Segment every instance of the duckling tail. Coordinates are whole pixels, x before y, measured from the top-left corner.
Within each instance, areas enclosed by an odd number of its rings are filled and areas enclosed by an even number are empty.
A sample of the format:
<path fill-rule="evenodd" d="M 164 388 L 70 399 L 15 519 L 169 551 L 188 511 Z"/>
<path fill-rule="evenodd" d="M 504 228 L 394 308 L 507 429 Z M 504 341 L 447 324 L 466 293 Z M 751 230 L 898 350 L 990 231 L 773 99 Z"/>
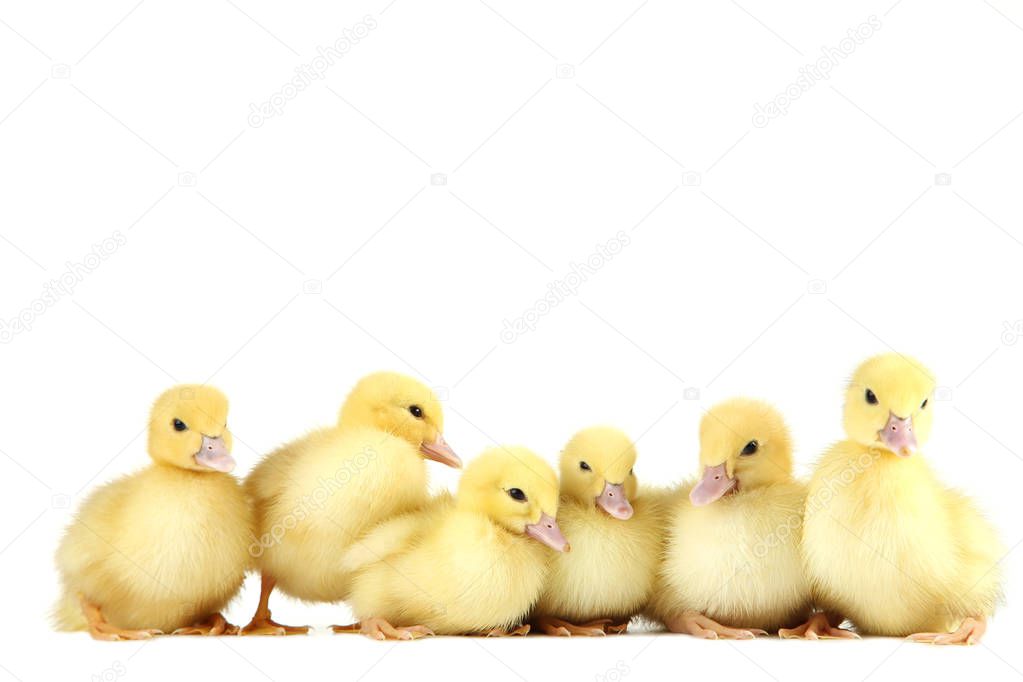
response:
<path fill-rule="evenodd" d="M 87 629 L 87 623 L 78 600 L 75 595 L 65 590 L 54 606 L 51 617 L 55 629 L 59 631 L 79 631 Z"/>

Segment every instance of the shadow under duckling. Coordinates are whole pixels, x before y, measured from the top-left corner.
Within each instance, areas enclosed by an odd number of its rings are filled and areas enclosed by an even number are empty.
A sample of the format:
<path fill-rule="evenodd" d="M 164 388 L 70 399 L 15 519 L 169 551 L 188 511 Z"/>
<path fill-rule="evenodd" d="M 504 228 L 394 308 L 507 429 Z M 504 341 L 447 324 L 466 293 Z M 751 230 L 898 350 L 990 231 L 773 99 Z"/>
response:
<path fill-rule="evenodd" d="M 99 488 L 83 503 L 61 542 L 55 558 L 64 590 L 54 612 L 58 630 L 86 630 L 99 640 L 138 640 L 164 633 L 213 635 L 238 633 L 220 613 L 239 591 L 252 559 L 247 548 L 253 540 L 251 511 L 240 484 L 230 473 L 236 464 L 231 456 L 232 435 L 227 427 L 228 401 L 220 391 L 204 385 L 181 385 L 162 393 L 152 408 L 148 430 L 148 452 L 153 461 L 149 467 Z"/>
<path fill-rule="evenodd" d="M 803 547 L 807 571 L 817 600 L 829 611 L 847 617 L 861 634 L 899 636 L 939 644 L 970 644 L 979 642 L 1001 596 L 1001 575 L 998 565 L 1005 552 L 995 530 L 966 496 L 942 484 L 918 450 L 928 441 L 933 418 L 932 396 L 936 385 L 931 372 L 916 360 L 893 352 L 868 359 L 856 370 L 845 392 L 844 423 L 847 439 L 836 443 L 822 455 L 811 478 L 806 506 Z M 818 614 L 790 635 L 814 638 L 836 630 L 824 615 Z"/>
<path fill-rule="evenodd" d="M 574 435 L 561 453 L 559 524 L 572 543 L 573 552 L 553 556 L 545 588 L 530 619 L 542 633 L 559 636 L 620 634 L 626 631 L 631 618 L 641 612 L 651 596 L 660 553 L 659 506 L 653 495 L 639 489 L 633 470 L 637 456 L 635 446 L 623 432 L 612 427 L 598 426 L 585 429 Z"/>
<path fill-rule="evenodd" d="M 704 638 L 748 639 L 800 623 L 809 615 L 811 606 L 809 586 L 805 579 L 798 543 L 806 488 L 792 477 L 792 446 L 788 429 L 780 413 L 766 402 L 738 397 L 716 405 L 705 414 L 700 425 L 700 480 L 682 485 L 665 511 L 665 548 L 658 576 L 658 586 L 647 613 L 672 631 Z"/>
<path fill-rule="evenodd" d="M 382 524 L 355 546 L 345 562 L 345 569 L 359 572 L 353 581 L 349 602 L 360 623 L 349 628 L 376 639 L 412 639 L 425 635 L 504 635 L 528 633 L 528 625 L 521 625 L 543 589 L 549 548 L 566 552 L 570 548 L 555 519 L 558 506 L 556 475 L 549 465 L 531 451 L 520 447 L 500 447 L 487 450 L 466 467 L 455 497 L 443 496 L 426 509 Z"/>
<path fill-rule="evenodd" d="M 380 372 L 368 375 L 357 383 L 342 406 L 337 426 L 317 430 L 268 454 L 247 477 L 244 486 L 254 505 L 260 540 L 256 560 L 261 576 L 260 602 L 251 622 L 242 629 L 242 635 L 278 635 L 307 633 L 308 626 L 285 626 L 270 619 L 269 596 L 275 588 L 291 596 L 310 602 L 337 602 L 348 596 L 351 574 L 339 568 L 345 552 L 365 532 L 386 519 L 421 508 L 428 502 L 426 458 L 459 468 L 461 461 L 443 439 L 443 411 L 433 391 L 412 377 L 390 372 Z"/>

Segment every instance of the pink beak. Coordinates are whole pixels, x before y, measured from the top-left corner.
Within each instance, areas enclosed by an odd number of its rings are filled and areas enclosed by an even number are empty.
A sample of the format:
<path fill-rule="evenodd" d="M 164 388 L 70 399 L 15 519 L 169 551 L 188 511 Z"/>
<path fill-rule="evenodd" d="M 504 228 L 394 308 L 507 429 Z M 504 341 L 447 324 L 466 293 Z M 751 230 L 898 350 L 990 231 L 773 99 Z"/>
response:
<path fill-rule="evenodd" d="M 711 467 L 705 467 L 702 478 L 690 492 L 690 500 L 694 506 L 702 506 L 715 501 L 737 486 L 737 479 L 728 477 L 725 463 Z"/>
<path fill-rule="evenodd" d="M 194 459 L 198 465 L 211 470 L 227 473 L 232 471 L 235 467 L 235 461 L 230 454 L 223 437 L 211 437 L 203 434 L 200 450 L 194 455 Z"/>
<path fill-rule="evenodd" d="M 602 492 L 596 499 L 596 504 L 611 516 L 617 519 L 624 520 L 628 520 L 633 514 L 633 509 L 624 491 L 624 484 L 612 484 L 609 482 L 605 482 L 605 486 Z"/>
<path fill-rule="evenodd" d="M 900 456 L 907 457 L 914 453 L 918 447 L 916 438 L 913 432 L 912 417 L 902 419 L 891 413 L 888 421 L 883 429 L 879 432 L 879 436 L 885 447 Z"/>
<path fill-rule="evenodd" d="M 538 522 L 534 524 L 530 524 L 525 527 L 525 531 L 527 535 L 556 550 L 562 552 L 567 552 L 571 549 L 568 542 L 554 518 L 543 512 Z"/>
<path fill-rule="evenodd" d="M 422 443 L 420 450 L 424 456 L 432 460 L 437 461 L 453 468 L 461 468 L 462 464 L 461 460 L 451 447 L 447 443 L 439 432 L 435 441 Z"/>

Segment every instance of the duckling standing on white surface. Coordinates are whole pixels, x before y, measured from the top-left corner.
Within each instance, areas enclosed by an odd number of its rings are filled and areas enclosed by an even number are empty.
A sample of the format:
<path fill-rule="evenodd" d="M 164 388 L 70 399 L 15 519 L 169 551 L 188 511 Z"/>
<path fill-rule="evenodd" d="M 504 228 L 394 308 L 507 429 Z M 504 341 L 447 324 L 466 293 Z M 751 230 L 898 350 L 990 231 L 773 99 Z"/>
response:
<path fill-rule="evenodd" d="M 239 483 L 230 473 L 236 464 L 231 455 L 232 438 L 227 426 L 228 401 L 220 391 L 204 385 L 181 385 L 162 393 L 152 408 L 148 430 L 148 450 L 153 462 L 149 467 L 101 487 L 89 496 L 68 528 L 55 556 L 64 591 L 54 613 L 59 630 L 87 630 L 94 638 L 104 640 L 146 639 L 161 633 L 214 635 L 238 632 L 220 613 L 239 591 L 251 559 L 248 548 L 253 539 L 251 510 Z"/>
<path fill-rule="evenodd" d="M 938 644 L 970 644 L 979 642 L 1001 596 L 1001 576 L 998 565 L 1005 552 L 992 525 L 983 517 L 969 498 L 942 484 L 918 450 L 927 442 L 933 421 L 933 374 L 917 361 L 893 352 L 869 359 L 857 369 L 847 387 L 844 414 L 846 439 L 835 444 L 821 457 L 810 482 L 804 530 L 804 557 L 816 599 L 829 611 L 847 617 L 862 634 L 901 636 Z M 833 633 L 836 619 L 817 613 L 808 623 L 786 634 L 809 637 Z M 970 453 L 975 460 L 985 457 L 982 453 Z"/>
<path fill-rule="evenodd" d="M 361 623 L 348 627 L 376 639 L 412 639 L 424 635 L 474 634 L 494 636 L 527 633 L 530 626 L 522 624 L 544 587 L 549 549 L 568 552 L 569 546 L 555 519 L 558 507 L 557 480 L 552 468 L 534 453 L 522 447 L 497 447 L 483 453 L 466 467 L 454 499 L 446 495 L 434 501 L 427 509 L 381 524 L 350 552 L 345 561 L 345 569 L 356 573 L 349 602 Z"/>
<path fill-rule="evenodd" d="M 544 591 L 531 618 L 543 633 L 562 636 L 618 634 L 626 631 L 630 619 L 641 611 L 651 596 L 660 552 L 659 506 L 653 494 L 639 489 L 633 470 L 637 455 L 634 445 L 624 433 L 611 427 L 599 426 L 582 430 L 569 441 L 561 454 L 559 524 L 572 543 L 573 552 L 552 557 L 551 568 Z"/>
<path fill-rule="evenodd" d="M 648 612 L 672 631 L 707 638 L 747 639 L 802 622 L 810 613 L 810 593 L 803 571 L 799 547 L 799 534 L 806 489 L 792 477 L 791 437 L 779 412 L 765 402 L 738 397 L 716 405 L 703 417 L 700 427 L 700 480 L 683 486 L 665 511 L 667 533 L 665 551 L 659 573 L 659 585 Z"/>
<path fill-rule="evenodd" d="M 317 430 L 267 455 L 249 475 L 244 484 L 255 508 L 260 540 L 256 559 L 261 575 L 260 605 L 242 634 L 282 635 L 306 633 L 308 626 L 284 626 L 272 620 L 268 602 L 274 587 L 293 597 L 312 602 L 336 602 L 348 596 L 351 574 L 341 569 L 341 557 L 368 529 L 389 518 L 421 508 L 428 501 L 426 457 L 457 468 L 462 463 L 442 437 L 443 417 L 440 401 L 428 387 L 409 377 L 388 371 L 367 375 L 353 389 L 343 405 L 337 426 Z"/>

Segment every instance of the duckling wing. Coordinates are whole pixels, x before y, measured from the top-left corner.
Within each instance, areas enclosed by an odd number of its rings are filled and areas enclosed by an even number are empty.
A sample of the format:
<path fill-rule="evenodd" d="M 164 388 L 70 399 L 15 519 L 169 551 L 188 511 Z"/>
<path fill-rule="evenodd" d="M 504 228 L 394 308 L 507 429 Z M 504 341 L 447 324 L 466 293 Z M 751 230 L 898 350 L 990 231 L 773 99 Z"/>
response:
<path fill-rule="evenodd" d="M 954 489 L 945 489 L 943 497 L 949 520 L 951 535 L 961 562 L 959 577 L 949 588 L 948 602 L 958 612 L 954 615 L 968 616 L 991 615 L 1002 598 L 1002 574 L 999 564 L 1005 553 L 1005 549 L 998 537 L 995 529 L 981 513 L 971 499 Z"/>

